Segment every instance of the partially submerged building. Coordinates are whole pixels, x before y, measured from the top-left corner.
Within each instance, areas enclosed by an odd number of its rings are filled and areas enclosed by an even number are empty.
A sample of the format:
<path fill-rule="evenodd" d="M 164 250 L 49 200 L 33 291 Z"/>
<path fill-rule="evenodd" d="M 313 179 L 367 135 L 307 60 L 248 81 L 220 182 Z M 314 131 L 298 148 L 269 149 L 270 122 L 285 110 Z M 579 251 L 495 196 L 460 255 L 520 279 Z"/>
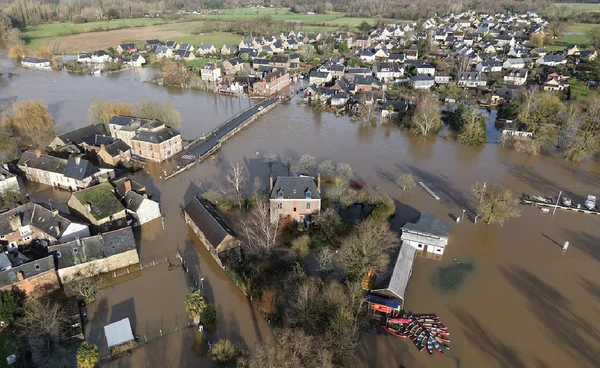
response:
<path fill-rule="evenodd" d="M 68 202 L 68 206 L 71 212 L 87 219 L 92 225 L 96 231 L 106 231 L 127 226 L 126 209 L 116 197 L 111 184 L 107 183 L 102 183 L 90 188 L 73 193 Z"/>
<path fill-rule="evenodd" d="M 4 265 L 0 273 L 0 291 L 10 290 L 14 288 L 18 288 L 28 296 L 33 296 L 45 294 L 60 288 L 60 285 L 54 267 L 52 255 L 26 263 L 20 265 L 15 267 Z"/>
<path fill-rule="evenodd" d="M 278 176 L 273 183 L 272 176 L 270 179 L 270 193 L 269 197 L 271 222 L 275 222 L 278 218 L 282 220 L 290 220 L 296 222 L 310 222 L 312 216 L 318 214 L 321 208 L 320 185 L 320 178 L 315 179 L 309 176 L 302 176 L 294 177 Z"/>
<path fill-rule="evenodd" d="M 449 222 L 436 219 L 433 213 L 422 212 L 416 223 L 406 223 L 402 228 L 402 234 L 401 238 L 403 245 L 408 245 L 416 249 L 437 254 L 443 254 L 448 241 L 450 226 Z"/>

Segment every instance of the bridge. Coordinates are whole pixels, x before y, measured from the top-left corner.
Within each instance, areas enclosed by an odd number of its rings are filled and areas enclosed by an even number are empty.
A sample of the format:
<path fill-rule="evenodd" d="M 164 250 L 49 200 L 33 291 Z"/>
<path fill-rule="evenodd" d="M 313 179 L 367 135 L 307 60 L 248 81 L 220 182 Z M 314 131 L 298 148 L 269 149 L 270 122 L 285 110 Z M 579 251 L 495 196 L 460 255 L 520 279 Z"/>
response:
<path fill-rule="evenodd" d="M 169 179 L 188 169 L 212 155 L 220 148 L 222 143 L 231 137 L 265 113 L 277 105 L 281 101 L 276 99 L 266 99 L 239 113 L 222 124 L 206 135 L 199 137 L 194 140 L 181 152 L 177 156 L 178 163 L 176 169 L 171 173 L 165 176 L 165 179 Z"/>

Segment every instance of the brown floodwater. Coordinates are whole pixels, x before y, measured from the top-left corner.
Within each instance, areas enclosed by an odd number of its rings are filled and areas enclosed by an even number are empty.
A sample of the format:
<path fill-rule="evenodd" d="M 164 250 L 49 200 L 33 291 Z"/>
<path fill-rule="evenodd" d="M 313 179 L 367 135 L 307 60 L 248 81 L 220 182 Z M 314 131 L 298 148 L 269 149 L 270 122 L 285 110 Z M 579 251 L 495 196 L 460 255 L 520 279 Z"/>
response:
<path fill-rule="evenodd" d="M 387 335 L 366 335 L 360 345 L 360 360 L 365 367 L 503 367 L 596 367 L 600 346 L 600 217 L 558 211 L 553 216 L 533 207 L 521 206 L 522 216 L 500 227 L 465 220 L 452 226 L 449 244 L 441 261 L 417 258 L 408 288 L 405 307 L 417 313 L 437 313 L 450 330 L 451 350 L 444 356 L 419 353 L 410 342 Z M 179 216 L 179 206 L 201 191 L 222 183 L 226 167 L 233 162 L 242 162 L 251 174 L 267 182 L 268 169 L 261 158 L 265 152 L 295 157 L 307 152 L 320 160 L 349 163 L 370 188 L 389 194 L 397 201 L 398 213 L 392 223 L 394 230 L 423 210 L 447 220 L 466 211 L 467 218 L 473 218 L 475 201 L 470 189 L 477 180 L 502 185 L 519 195 L 523 192 L 557 196 L 560 189 L 578 203 L 588 194 L 600 194 L 600 166 L 592 161 L 576 164 L 550 157 L 531 157 L 490 144 L 477 148 L 465 147 L 443 138 L 420 139 L 392 125 L 367 126 L 329 113 L 317 113 L 293 101 L 275 108 L 224 144 L 215 159 L 206 161 L 168 181 L 160 180 L 161 167 L 153 164 L 134 176 L 161 200 L 165 220 L 164 232 L 159 221 L 139 229 L 141 260 L 172 256 L 179 249 L 195 274 L 205 278 L 205 290 L 220 312 L 217 330 L 209 333 L 209 338 L 226 337 L 243 341 L 250 347 L 269 334 L 269 328 L 239 290 L 213 262 Z M 87 124 L 86 110 L 93 97 L 133 102 L 141 97 L 174 102 L 184 118 L 182 131 L 186 139 L 211 129 L 251 103 L 245 99 L 235 99 L 198 91 L 184 91 L 140 83 L 147 71 L 127 71 L 107 77 L 71 76 L 64 73 L 18 70 L 19 75 L 9 80 L 0 80 L 0 99 L 5 102 L 17 99 L 44 98 L 61 127 L 69 129 Z M 187 281 L 181 272 L 156 265 L 107 288 L 92 310 L 93 327 L 114 321 L 110 316 L 135 315 L 135 332 L 153 334 L 157 326 L 178 325 Z M 160 366 L 208 366 L 202 338 L 190 328 L 152 342 L 129 357 L 113 363 L 120 367 L 149 367 L 148 359 Z M 455 293 L 442 292 L 430 282 L 437 269 L 456 260 L 473 263 L 474 269 Z M 392 181 L 401 172 L 411 172 L 442 198 L 438 202 L 418 187 L 403 193 Z M 46 201 L 53 195 L 53 205 L 64 208 L 68 193 L 28 184 L 32 198 Z M 564 253 L 559 246 L 567 239 L 571 247 Z M 274 166 L 275 174 L 286 174 L 284 166 Z M 493 142 L 495 131 L 488 126 L 488 139 Z"/>

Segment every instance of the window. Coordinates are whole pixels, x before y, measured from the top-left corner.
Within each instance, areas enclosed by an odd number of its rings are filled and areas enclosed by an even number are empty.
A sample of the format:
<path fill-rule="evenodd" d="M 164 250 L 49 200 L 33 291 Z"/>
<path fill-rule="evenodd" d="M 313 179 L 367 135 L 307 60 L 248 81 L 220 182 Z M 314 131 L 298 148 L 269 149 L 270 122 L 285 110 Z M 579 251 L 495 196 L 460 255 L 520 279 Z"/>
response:
<path fill-rule="evenodd" d="M 283 197 L 283 190 L 280 189 L 277 193 L 279 199 L 282 199 Z"/>
<path fill-rule="evenodd" d="M 35 264 L 34 266 L 35 270 L 39 271 L 41 268 L 39 264 Z"/>
<path fill-rule="evenodd" d="M 152 151 L 153 149 L 153 145 L 149 144 L 149 150 Z"/>
<path fill-rule="evenodd" d="M 294 207 L 293 210 L 293 212 L 296 212 L 296 207 Z"/>
<path fill-rule="evenodd" d="M 310 203 L 306 203 L 306 209 L 310 209 Z"/>
<path fill-rule="evenodd" d="M 418 248 L 422 248 L 423 246 L 424 245 L 420 244 L 419 243 Z"/>
<path fill-rule="evenodd" d="M 306 192 L 306 199 L 311 199 L 311 192 L 312 191 L 308 190 Z"/>
<path fill-rule="evenodd" d="M 78 253 L 78 248 L 74 247 L 76 248 L 73 248 L 73 253 L 76 254 Z"/>
<path fill-rule="evenodd" d="M 277 209 L 282 209 L 282 203 L 278 203 L 277 205 Z"/>
<path fill-rule="evenodd" d="M 14 281 L 15 279 L 16 281 L 16 274 L 13 272 L 11 271 L 7 274 L 9 274 L 10 279 Z"/>

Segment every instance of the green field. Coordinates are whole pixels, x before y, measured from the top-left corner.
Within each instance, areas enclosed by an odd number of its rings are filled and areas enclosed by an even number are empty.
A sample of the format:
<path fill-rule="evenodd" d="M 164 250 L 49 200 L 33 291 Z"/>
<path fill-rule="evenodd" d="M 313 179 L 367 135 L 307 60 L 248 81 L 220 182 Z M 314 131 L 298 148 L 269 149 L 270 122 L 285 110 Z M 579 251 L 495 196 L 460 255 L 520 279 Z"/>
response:
<path fill-rule="evenodd" d="M 560 46 L 573 45 L 577 45 L 581 47 L 587 47 L 591 42 L 588 36 L 587 37 L 587 32 L 593 28 L 600 27 L 600 25 L 596 24 L 582 23 L 575 23 L 566 28 L 566 33 L 575 32 L 579 34 L 567 34 L 555 40 L 555 44 Z"/>
<path fill-rule="evenodd" d="M 74 24 L 70 22 L 54 23 L 50 23 L 26 27 L 23 31 L 24 37 L 28 40 L 52 37 L 63 36 L 70 34 L 74 34 L 91 32 L 122 28 L 138 27 L 170 23 L 174 23 L 175 21 L 158 18 L 140 18 L 138 19 L 123 19 L 107 21 L 102 21 Z"/>
<path fill-rule="evenodd" d="M 225 44 L 231 44 L 238 45 L 243 37 L 239 35 L 235 34 L 228 33 L 222 32 L 213 33 L 202 35 L 193 35 L 177 37 L 173 39 L 179 43 L 186 43 L 198 46 L 202 43 L 206 43 L 213 44 L 217 48 L 221 48 Z"/>
<path fill-rule="evenodd" d="M 331 21 L 343 17 L 343 13 L 334 12 L 326 14 L 297 14 L 292 12 L 287 8 L 263 8 L 259 9 L 240 8 L 236 9 L 228 9 L 220 11 L 220 14 L 210 14 L 202 15 L 202 18 L 211 19 L 225 19 L 229 20 L 236 19 L 250 19 L 262 16 L 269 16 L 275 20 L 280 20 L 292 22 L 321 23 Z"/>
<path fill-rule="evenodd" d="M 212 62 L 214 63 L 218 61 L 216 59 L 202 58 L 197 57 L 196 59 L 189 61 L 185 62 L 186 66 L 198 67 L 202 67 L 207 63 Z"/>
<path fill-rule="evenodd" d="M 554 8 L 555 7 L 562 7 L 564 6 L 575 11 L 582 12 L 600 12 L 600 4 L 596 3 L 593 4 L 589 3 L 553 3 Z"/>

